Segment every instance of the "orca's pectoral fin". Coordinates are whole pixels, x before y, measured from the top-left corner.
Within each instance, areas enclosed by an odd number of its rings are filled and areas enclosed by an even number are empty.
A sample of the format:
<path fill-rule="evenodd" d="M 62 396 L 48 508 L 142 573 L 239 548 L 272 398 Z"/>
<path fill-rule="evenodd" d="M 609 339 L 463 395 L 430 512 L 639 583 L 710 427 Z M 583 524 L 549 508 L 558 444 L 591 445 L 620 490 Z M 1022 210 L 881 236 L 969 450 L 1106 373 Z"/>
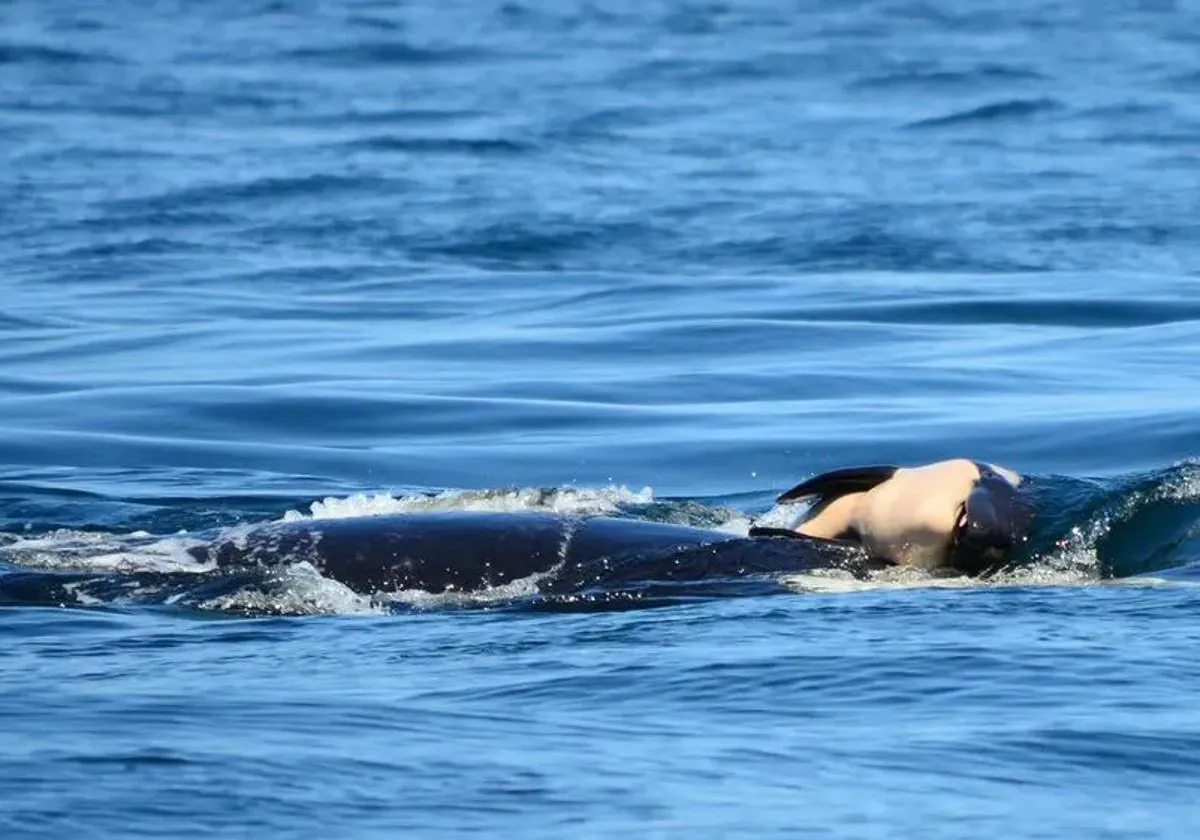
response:
<path fill-rule="evenodd" d="M 776 502 L 781 504 L 795 501 L 809 497 L 816 497 L 823 503 L 844 495 L 867 491 L 891 478 L 899 467 L 889 465 L 871 465 L 839 469 L 817 475 L 799 484 L 777 497 Z"/>

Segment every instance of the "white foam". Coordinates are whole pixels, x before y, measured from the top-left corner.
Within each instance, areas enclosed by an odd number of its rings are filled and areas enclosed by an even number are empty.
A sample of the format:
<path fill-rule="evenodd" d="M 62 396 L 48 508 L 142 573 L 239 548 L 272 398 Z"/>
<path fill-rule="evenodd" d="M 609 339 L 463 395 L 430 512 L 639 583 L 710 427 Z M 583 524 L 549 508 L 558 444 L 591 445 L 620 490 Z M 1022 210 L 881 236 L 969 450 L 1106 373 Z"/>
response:
<path fill-rule="evenodd" d="M 459 591 L 449 590 L 435 594 L 424 590 L 401 590 L 387 593 L 379 592 L 374 597 L 378 602 L 386 604 L 401 604 L 417 610 L 436 609 L 458 606 L 484 606 L 532 597 L 539 594 L 538 583 L 559 569 L 562 564 L 558 564 L 553 569 L 511 581 L 505 584 L 473 591 Z"/>
<path fill-rule="evenodd" d="M 1200 500 L 1200 464 L 1189 460 L 1178 465 L 1180 468 L 1179 473 L 1167 481 L 1158 489 L 1155 498 L 1170 501 L 1187 502 Z"/>
<path fill-rule="evenodd" d="M 805 500 L 792 503 L 778 504 L 754 519 L 753 524 L 765 527 L 770 527 L 794 530 L 811 510 L 811 501 Z"/>
<path fill-rule="evenodd" d="M 22 566 L 55 570 L 76 570 L 125 573 L 136 572 L 202 572 L 211 570 L 212 566 L 199 562 L 187 552 L 189 548 L 201 545 L 201 541 L 181 536 L 147 539 L 139 534 L 117 535 L 68 529 L 60 529 L 35 537 L 19 537 L 0 547 L 0 559 Z"/>
<path fill-rule="evenodd" d="M 715 523 L 712 527 L 715 530 L 737 536 L 747 536 L 752 525 L 762 524 L 760 520 L 736 514 L 726 520 Z"/>
<path fill-rule="evenodd" d="M 1011 586 L 1075 586 L 1092 585 L 1102 582 L 1096 575 L 1078 571 L 1063 571 L 1043 566 L 1033 565 L 983 579 L 964 576 L 938 576 L 914 567 L 893 567 L 873 572 L 868 579 L 859 579 L 844 570 L 824 569 L 782 577 L 779 583 L 793 591 L 804 593 L 839 593 L 877 590 L 993 588 Z"/>
<path fill-rule="evenodd" d="M 95 607 L 103 605 L 104 601 L 89 594 L 83 590 L 83 586 L 79 583 L 65 583 L 63 589 L 71 594 L 77 604 L 81 606 L 90 607 Z"/>
<path fill-rule="evenodd" d="M 324 577 L 309 563 L 303 562 L 281 566 L 274 570 L 266 585 L 266 590 L 256 587 L 248 587 L 214 597 L 196 605 L 201 609 L 224 612 L 242 612 L 279 615 L 364 614 L 380 614 L 384 609 L 371 598 L 357 594 L 342 584 Z"/>
<path fill-rule="evenodd" d="M 783 576 L 780 580 L 781 585 L 795 592 L 808 593 L 838 593 L 893 589 L 936 588 L 968 588 L 982 585 L 978 580 L 965 577 L 940 577 L 929 574 L 926 570 L 913 567 L 890 567 L 875 572 L 867 579 L 858 579 L 848 571 L 835 569 L 817 569 L 807 572 Z"/>
<path fill-rule="evenodd" d="M 1149 576 L 1136 577 L 1112 579 L 1099 582 L 1106 586 L 1141 588 L 1195 588 L 1200 587 L 1200 581 L 1190 580 L 1171 579 Z"/>
<path fill-rule="evenodd" d="M 523 488 L 492 490 L 453 490 L 431 495 L 394 496 L 388 493 L 358 494 L 348 497 L 329 497 L 312 503 L 308 514 L 293 509 L 284 514 L 283 521 L 334 519 L 400 513 L 434 511 L 474 511 L 497 512 L 546 511 L 564 514 L 600 514 L 617 512 L 622 505 L 651 503 L 654 497 L 650 487 L 635 491 L 624 487 L 610 486 L 597 489 L 572 488 Z"/>

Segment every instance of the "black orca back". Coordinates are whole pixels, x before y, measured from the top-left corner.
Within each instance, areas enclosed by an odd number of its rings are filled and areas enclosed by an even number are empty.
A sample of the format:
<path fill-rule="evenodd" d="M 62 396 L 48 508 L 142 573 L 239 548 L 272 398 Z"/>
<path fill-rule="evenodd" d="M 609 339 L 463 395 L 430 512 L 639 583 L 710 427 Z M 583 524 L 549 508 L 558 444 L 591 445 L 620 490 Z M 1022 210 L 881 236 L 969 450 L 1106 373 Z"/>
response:
<path fill-rule="evenodd" d="M 459 511 L 399 514 L 270 524 L 236 537 L 225 538 L 195 552 L 199 558 L 226 567 L 309 562 L 324 575 L 360 593 L 417 589 L 432 592 L 481 590 L 541 574 L 537 587 L 544 592 L 582 591 L 590 587 L 660 581 L 699 580 L 807 570 L 817 566 L 848 565 L 845 547 L 830 547 L 808 539 L 767 536 L 747 538 L 715 530 L 617 517 L 573 517 L 541 512 L 497 513 Z"/>

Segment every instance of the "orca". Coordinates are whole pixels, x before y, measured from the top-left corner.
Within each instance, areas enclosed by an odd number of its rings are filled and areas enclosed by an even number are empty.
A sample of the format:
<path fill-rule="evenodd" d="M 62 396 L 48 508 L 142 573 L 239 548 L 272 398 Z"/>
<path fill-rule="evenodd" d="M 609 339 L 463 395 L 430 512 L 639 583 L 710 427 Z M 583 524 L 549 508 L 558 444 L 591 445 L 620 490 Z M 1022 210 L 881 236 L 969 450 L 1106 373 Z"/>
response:
<path fill-rule="evenodd" d="M 308 562 L 322 574 L 361 594 L 418 589 L 431 593 L 483 590 L 525 579 L 535 581 L 538 591 L 549 594 L 645 583 L 691 582 L 808 571 L 817 568 L 841 568 L 862 579 L 877 563 L 851 545 L 787 532 L 746 537 L 717 530 L 614 516 L 574 516 L 543 512 L 490 512 L 454 511 L 391 514 L 267 524 L 247 533 L 188 549 L 197 560 L 226 568 Z"/>
<path fill-rule="evenodd" d="M 907 468 L 888 465 L 861 466 L 835 470 L 812 477 L 778 496 L 777 503 L 810 502 L 810 508 L 793 530 L 802 535 L 856 543 L 873 556 L 897 564 L 931 569 L 950 569 L 976 576 L 998 569 L 1011 560 L 1014 551 L 1027 541 L 1036 516 L 1031 499 L 1021 489 L 1026 480 L 1013 470 L 963 458 Z"/>
<path fill-rule="evenodd" d="M 825 472 L 799 484 L 777 497 L 777 504 L 808 503 L 808 510 L 792 529 L 753 525 L 745 536 L 717 530 L 614 516 L 588 516 L 538 512 L 422 512 L 272 523 L 189 550 L 196 559 L 224 568 L 309 562 L 322 574 L 362 594 L 402 590 L 475 591 L 529 578 L 545 593 L 579 592 L 589 588 L 646 582 L 697 581 L 754 575 L 768 576 L 837 567 L 862 579 L 883 566 L 902 565 L 978 576 L 998 569 L 1027 537 L 1033 511 L 1019 493 L 1023 478 L 1009 469 L 958 458 L 918 467 L 860 466 Z"/>

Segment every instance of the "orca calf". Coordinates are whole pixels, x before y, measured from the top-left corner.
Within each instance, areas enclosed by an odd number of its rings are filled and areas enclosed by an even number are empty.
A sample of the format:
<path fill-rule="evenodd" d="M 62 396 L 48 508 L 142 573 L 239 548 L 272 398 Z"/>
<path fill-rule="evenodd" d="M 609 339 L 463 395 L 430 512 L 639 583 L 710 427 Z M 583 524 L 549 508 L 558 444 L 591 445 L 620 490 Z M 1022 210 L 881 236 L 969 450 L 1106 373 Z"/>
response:
<path fill-rule="evenodd" d="M 753 527 L 747 536 L 700 528 L 619 517 L 565 515 L 537 512 L 508 513 L 452 512 L 397 514 L 270 524 L 190 550 L 196 558 L 223 568 L 309 562 L 324 575 L 362 594 L 400 590 L 473 591 L 536 576 L 538 591 L 553 593 L 583 591 L 590 587 L 648 582 L 694 581 L 840 568 L 861 578 L 883 565 L 911 565 L 978 575 L 999 567 L 1026 536 L 1033 514 L 1018 492 L 1022 478 L 1008 470 L 972 461 L 955 460 L 913 468 L 887 466 L 855 467 L 817 475 L 779 496 L 778 502 L 808 501 L 811 507 L 794 528 Z"/>
<path fill-rule="evenodd" d="M 946 568 L 977 576 L 998 569 L 1011 560 L 1014 551 L 1027 541 L 1036 515 L 1031 496 L 1023 491 L 1024 477 L 1003 467 L 964 459 L 954 459 L 911 468 L 888 466 L 851 467 L 817 475 L 778 496 L 777 502 L 811 501 L 811 507 L 795 529 L 798 534 L 857 543 L 872 555 L 897 564 L 932 569 Z"/>

